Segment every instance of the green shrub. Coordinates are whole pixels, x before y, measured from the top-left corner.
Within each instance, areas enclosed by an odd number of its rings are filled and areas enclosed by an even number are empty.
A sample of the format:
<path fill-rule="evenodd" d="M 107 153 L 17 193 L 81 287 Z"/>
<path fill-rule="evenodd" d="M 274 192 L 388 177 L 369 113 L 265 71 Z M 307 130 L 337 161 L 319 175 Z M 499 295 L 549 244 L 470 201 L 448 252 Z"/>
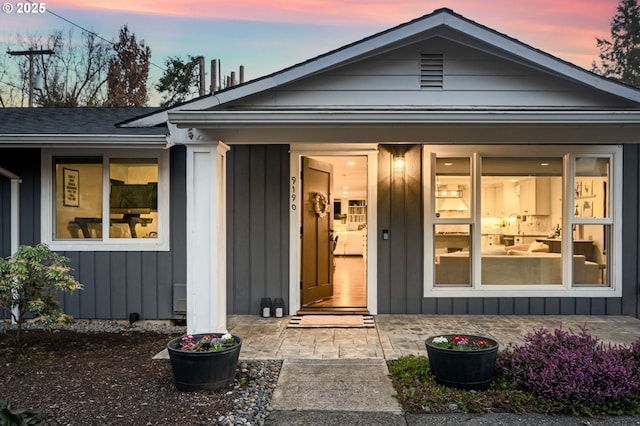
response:
<path fill-rule="evenodd" d="M 539 413 L 550 415 L 569 414 L 579 416 L 610 415 L 640 415 L 640 338 L 630 348 L 620 345 L 606 345 L 582 329 L 579 334 L 558 329 L 551 333 L 543 329 L 526 336 L 524 346 L 510 346 L 498 353 L 495 380 L 487 391 L 469 391 L 451 388 L 437 384 L 431 371 L 428 358 L 421 356 L 400 357 L 387 363 L 398 401 L 406 413 L 442 413 L 453 412 L 483 413 L 490 412 Z"/>
<path fill-rule="evenodd" d="M 0 401 L 0 425 L 5 426 L 36 426 L 44 424 L 40 416 L 40 409 L 13 409 L 9 401 Z"/>
<path fill-rule="evenodd" d="M 436 383 L 435 378 L 431 372 L 428 358 L 423 356 L 404 356 L 388 362 L 388 367 L 394 387 L 397 393 L 395 396 L 405 412 L 412 413 L 442 413 L 459 412 L 476 413 L 499 412 L 513 412 L 517 413 L 530 412 L 552 412 L 553 408 L 549 404 L 521 391 L 505 385 L 501 387 L 493 384 L 489 390 L 483 391 L 469 391 L 447 387 Z"/>
<path fill-rule="evenodd" d="M 16 339 L 19 344 L 23 324 L 28 313 L 34 314 L 36 322 L 48 327 L 68 321 L 72 318 L 61 311 L 56 296 L 58 291 L 71 292 L 82 289 L 82 285 L 69 273 L 70 269 L 67 265 L 69 259 L 51 251 L 46 244 L 40 244 L 34 247 L 25 245 L 19 247 L 14 255 L 6 259 L 0 259 L 0 307 L 10 314 L 17 324 L 17 332 Z"/>

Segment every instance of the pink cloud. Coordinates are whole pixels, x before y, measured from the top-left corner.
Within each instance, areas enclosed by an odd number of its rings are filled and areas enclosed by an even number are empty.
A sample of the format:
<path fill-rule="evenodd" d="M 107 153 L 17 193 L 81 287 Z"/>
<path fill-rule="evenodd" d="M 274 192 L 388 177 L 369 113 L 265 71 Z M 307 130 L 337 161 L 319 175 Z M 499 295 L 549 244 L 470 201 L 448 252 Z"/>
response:
<path fill-rule="evenodd" d="M 154 0 L 111 0 L 107 2 L 87 2 L 83 0 L 60 0 L 47 5 L 55 9 L 76 9 L 98 14 L 102 11 L 121 12 L 125 18 L 130 13 L 142 15 L 204 19 L 257 21 L 261 22 L 363 27 L 378 32 L 429 13 L 438 8 L 448 7 L 467 18 L 496 30 L 527 44 L 587 68 L 597 56 L 596 37 L 608 37 L 611 18 L 615 14 L 618 0 L 537 0 L 533 2 L 506 0 L 481 1 L 475 0 L 271 0 L 186 0 L 182 1 Z M 166 28 L 168 34 L 172 28 Z M 198 37 L 197 33 L 189 37 Z"/>
<path fill-rule="evenodd" d="M 349 0 L 275 0 L 271 1 L 259 0 L 184 0 L 179 2 L 166 0 L 113 0 L 91 4 L 81 0 L 59 0 L 54 7 L 116 11 L 201 18 L 227 19 L 326 24 L 377 22 L 387 24 L 391 26 L 430 13 L 437 8 L 448 7 L 472 19 L 476 16 L 485 20 L 517 19 L 520 15 L 524 20 L 545 19 L 553 19 L 561 16 L 572 18 L 564 24 L 571 26 L 578 25 L 584 18 L 605 16 L 609 19 L 615 11 L 618 0 L 569 0 L 561 2 L 554 0 L 538 0 L 534 2 L 514 2 L 510 0 L 477 1 L 471 0 L 444 1 L 440 0 Z"/>

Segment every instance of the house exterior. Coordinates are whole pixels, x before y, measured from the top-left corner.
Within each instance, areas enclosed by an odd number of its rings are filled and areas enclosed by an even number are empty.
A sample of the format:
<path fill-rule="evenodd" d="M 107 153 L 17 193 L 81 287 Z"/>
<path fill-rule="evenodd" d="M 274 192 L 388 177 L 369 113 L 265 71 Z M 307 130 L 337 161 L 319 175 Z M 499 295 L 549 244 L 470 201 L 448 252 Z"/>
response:
<path fill-rule="evenodd" d="M 98 123 L 87 121 L 92 110 L 79 110 L 77 119 L 63 117 L 71 111 L 0 110 L 0 198 L 2 255 L 11 254 L 16 240 L 23 244 L 45 242 L 69 257 L 85 291 L 63 299 L 64 310 L 79 318 L 124 318 L 132 311 L 149 320 L 186 317 L 190 332 L 226 329 L 226 314 L 259 314 L 262 297 L 282 298 L 290 315 L 330 293 L 334 234 L 341 224 L 337 219 L 338 190 L 332 184 L 339 176 L 328 163 L 331 158 L 359 158 L 365 163 L 365 195 L 349 201 L 344 236 L 361 238 L 366 278 L 366 309 L 371 313 L 526 315 L 639 315 L 638 226 L 640 119 L 640 91 L 598 76 L 467 19 L 446 8 L 265 77 L 232 87 L 170 109 L 136 111 L 108 110 Z M 46 116 L 57 124 L 47 129 Z"/>

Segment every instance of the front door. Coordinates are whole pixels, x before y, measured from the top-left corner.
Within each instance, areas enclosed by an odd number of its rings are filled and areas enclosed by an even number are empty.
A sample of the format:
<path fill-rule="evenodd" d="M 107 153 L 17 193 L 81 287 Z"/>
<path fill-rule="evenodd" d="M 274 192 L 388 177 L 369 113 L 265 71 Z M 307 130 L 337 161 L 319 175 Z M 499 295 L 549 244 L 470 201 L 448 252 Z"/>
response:
<path fill-rule="evenodd" d="M 332 176 L 333 165 L 306 157 L 302 157 L 302 197 L 301 262 L 301 305 L 304 306 L 329 297 L 333 296 L 333 243 L 331 234 L 333 215 L 331 200 Z"/>

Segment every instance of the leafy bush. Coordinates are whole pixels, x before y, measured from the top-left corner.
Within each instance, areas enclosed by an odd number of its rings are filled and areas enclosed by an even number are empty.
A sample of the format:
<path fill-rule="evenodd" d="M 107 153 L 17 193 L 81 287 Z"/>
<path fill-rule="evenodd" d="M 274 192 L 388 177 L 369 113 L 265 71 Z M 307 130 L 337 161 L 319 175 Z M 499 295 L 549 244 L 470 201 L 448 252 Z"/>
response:
<path fill-rule="evenodd" d="M 472 413 L 505 412 L 521 413 L 528 412 L 553 413 L 557 411 L 557 403 L 532 396 L 531 394 L 515 388 L 508 383 L 492 384 L 489 390 L 481 391 L 470 391 L 447 387 L 436 382 L 434 376 L 431 372 L 428 358 L 423 356 L 403 356 L 387 362 L 394 387 L 397 393 L 395 396 L 405 412 L 410 413 L 444 413 L 459 412 Z"/>
<path fill-rule="evenodd" d="M 16 338 L 19 342 L 23 324 L 28 313 L 33 313 L 36 317 L 36 322 L 49 326 L 68 321 L 70 317 L 59 310 L 59 304 L 56 297 L 58 291 L 72 292 L 76 290 L 82 289 L 82 285 L 69 273 L 70 269 L 67 265 L 69 259 L 51 251 L 46 244 L 40 244 L 34 247 L 30 246 L 20 246 L 15 254 L 7 259 L 0 258 L 0 307 L 10 314 L 17 324 L 17 333 Z"/>
<path fill-rule="evenodd" d="M 0 425 L 7 426 L 22 426 L 31 425 L 35 426 L 44 424 L 41 419 L 39 409 L 34 410 L 30 409 L 13 409 L 9 401 L 0 401 Z"/>
<path fill-rule="evenodd" d="M 557 329 L 552 332 L 542 329 L 526 336 L 524 345 L 517 347 L 511 346 L 498 354 L 496 369 L 497 374 L 514 385 L 537 396 L 563 404 L 566 412 L 579 413 L 605 413 L 609 414 L 637 412 L 639 405 L 640 378 L 638 361 L 640 357 L 640 340 L 630 349 L 623 346 L 607 345 L 587 333 L 582 327 L 579 333 Z"/>

